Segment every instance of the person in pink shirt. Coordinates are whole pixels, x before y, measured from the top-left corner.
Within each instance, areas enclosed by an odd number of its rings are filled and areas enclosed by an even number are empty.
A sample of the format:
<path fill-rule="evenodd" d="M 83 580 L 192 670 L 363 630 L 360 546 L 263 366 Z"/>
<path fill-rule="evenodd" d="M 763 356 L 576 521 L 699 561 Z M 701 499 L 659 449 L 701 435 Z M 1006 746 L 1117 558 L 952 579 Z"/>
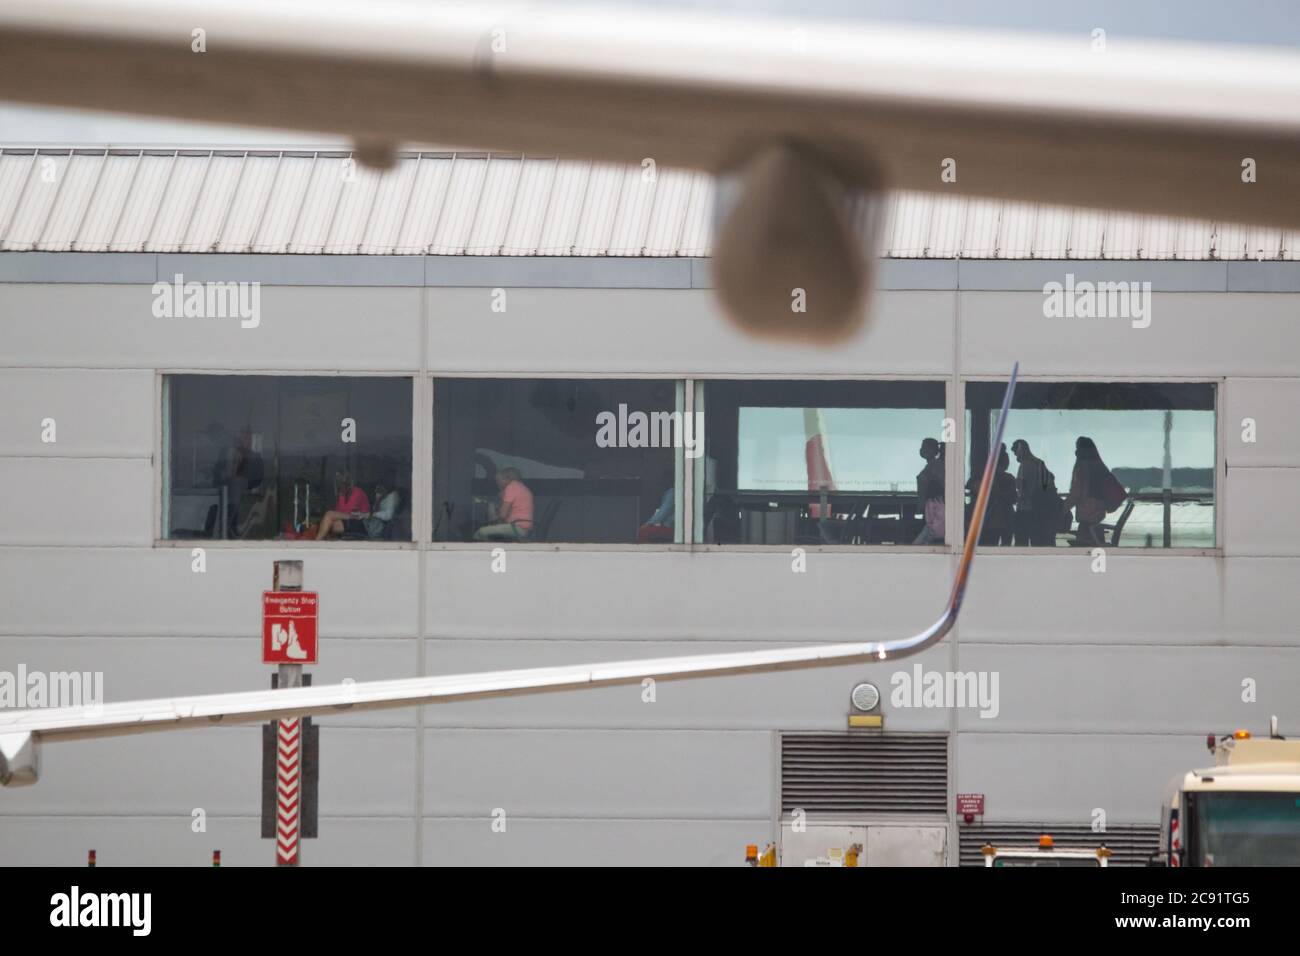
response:
<path fill-rule="evenodd" d="M 353 483 L 351 475 L 345 472 L 339 476 L 339 491 L 335 510 L 327 511 L 320 522 L 317 540 L 323 540 L 331 536 L 341 536 L 348 528 L 349 522 L 355 522 L 351 530 L 358 531 L 364 535 L 365 529 L 361 520 L 370 515 L 370 502 L 365 492 Z"/>
<path fill-rule="evenodd" d="M 524 483 L 520 472 L 516 468 L 508 467 L 497 471 L 495 478 L 499 491 L 499 503 L 494 507 L 495 514 L 491 516 L 494 523 L 480 527 L 474 534 L 475 540 L 526 540 L 532 534 L 534 514 L 534 496 Z"/>

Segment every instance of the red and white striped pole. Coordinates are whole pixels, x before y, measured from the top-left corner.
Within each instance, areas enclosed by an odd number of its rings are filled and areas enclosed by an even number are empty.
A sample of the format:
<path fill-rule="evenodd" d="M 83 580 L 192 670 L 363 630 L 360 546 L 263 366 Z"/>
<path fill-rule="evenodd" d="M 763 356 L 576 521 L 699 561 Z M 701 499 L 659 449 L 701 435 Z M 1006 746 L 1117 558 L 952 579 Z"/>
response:
<path fill-rule="evenodd" d="M 276 865 L 297 866 L 299 861 L 301 792 L 301 736 L 299 719 L 278 720 L 277 747 L 276 809 Z"/>

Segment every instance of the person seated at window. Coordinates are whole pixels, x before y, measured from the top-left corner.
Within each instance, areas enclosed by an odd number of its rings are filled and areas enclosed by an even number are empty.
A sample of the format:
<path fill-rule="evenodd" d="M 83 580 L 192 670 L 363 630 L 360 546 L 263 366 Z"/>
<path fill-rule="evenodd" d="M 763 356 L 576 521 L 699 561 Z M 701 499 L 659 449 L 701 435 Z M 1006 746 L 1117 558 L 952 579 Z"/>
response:
<path fill-rule="evenodd" d="M 495 481 L 499 490 L 498 503 L 489 507 L 489 523 L 479 528 L 473 536 L 476 541 L 493 540 L 527 540 L 533 529 L 534 507 L 534 496 L 524 483 L 520 472 L 511 466 L 496 471 Z"/>
<path fill-rule="evenodd" d="M 361 520 L 370 539 L 383 539 L 396 513 L 400 503 L 400 493 L 395 489 L 390 489 L 383 483 L 376 486 L 375 497 L 378 505 L 372 513 Z"/>
<path fill-rule="evenodd" d="M 370 516 L 370 502 L 364 491 L 354 483 L 350 473 L 344 472 L 337 475 L 339 491 L 335 509 L 325 513 L 319 525 L 317 540 L 324 540 L 332 536 L 342 536 L 346 531 L 365 536 L 367 531 L 362 519 Z"/>

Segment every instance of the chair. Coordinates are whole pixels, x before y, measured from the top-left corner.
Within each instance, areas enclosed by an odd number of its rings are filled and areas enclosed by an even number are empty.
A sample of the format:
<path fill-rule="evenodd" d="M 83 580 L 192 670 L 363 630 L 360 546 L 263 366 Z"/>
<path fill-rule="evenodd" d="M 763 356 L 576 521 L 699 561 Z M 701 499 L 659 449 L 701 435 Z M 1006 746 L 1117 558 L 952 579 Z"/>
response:
<path fill-rule="evenodd" d="M 1124 526 L 1135 508 L 1136 501 L 1130 496 L 1126 501 L 1124 506 L 1114 523 L 1102 523 L 1097 526 L 1101 529 L 1103 540 L 1106 546 L 1111 547 L 1119 546 L 1120 540 Z M 1077 529 L 1068 533 L 1071 544 L 1077 545 L 1079 543 Z"/>
<path fill-rule="evenodd" d="M 531 534 L 523 540 L 543 542 L 547 540 L 551 526 L 563 503 L 563 499 L 557 498 L 546 503 L 534 525 Z"/>
<path fill-rule="evenodd" d="M 1123 529 L 1135 507 L 1135 499 L 1129 496 L 1119 516 L 1113 524 L 1102 523 L 1101 527 L 1104 532 L 1110 532 L 1109 546 L 1118 546 Z"/>

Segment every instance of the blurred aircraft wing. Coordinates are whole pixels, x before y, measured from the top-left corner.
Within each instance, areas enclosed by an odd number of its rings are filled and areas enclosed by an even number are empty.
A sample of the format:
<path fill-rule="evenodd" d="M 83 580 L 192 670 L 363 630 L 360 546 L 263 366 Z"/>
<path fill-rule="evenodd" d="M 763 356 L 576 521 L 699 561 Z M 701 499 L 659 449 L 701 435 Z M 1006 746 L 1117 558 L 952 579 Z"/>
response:
<path fill-rule="evenodd" d="M 1285 53 L 1216 47 L 1099 40 L 950 32 L 845 22 L 813 23 L 657 9 L 494 4 L 241 0 L 196 5 L 164 0 L 0 0 L 0 100 L 343 134 L 365 144 L 427 143 L 670 166 L 718 171 L 741 165 L 765 143 L 794 140 L 812 150 L 846 182 L 1286 226 L 1300 225 L 1300 60 Z M 940 178 L 945 159 L 955 160 L 955 181 Z M 1243 182 L 1244 161 L 1254 160 L 1256 181 Z M 382 166 L 385 149 L 361 152 Z"/>
<path fill-rule="evenodd" d="M 947 602 L 937 620 L 923 631 L 902 639 L 576 665 L 210 695 L 0 713 L 0 785 L 34 784 L 39 764 L 35 756 L 39 743 L 243 723 L 352 711 L 373 710 L 484 698 L 509 697 L 556 691 L 641 683 L 647 679 L 662 681 L 826 667 L 891 660 L 912 655 L 940 641 L 957 621 L 981 530 L 1019 366 L 1011 374 L 967 530 L 965 543 Z"/>

